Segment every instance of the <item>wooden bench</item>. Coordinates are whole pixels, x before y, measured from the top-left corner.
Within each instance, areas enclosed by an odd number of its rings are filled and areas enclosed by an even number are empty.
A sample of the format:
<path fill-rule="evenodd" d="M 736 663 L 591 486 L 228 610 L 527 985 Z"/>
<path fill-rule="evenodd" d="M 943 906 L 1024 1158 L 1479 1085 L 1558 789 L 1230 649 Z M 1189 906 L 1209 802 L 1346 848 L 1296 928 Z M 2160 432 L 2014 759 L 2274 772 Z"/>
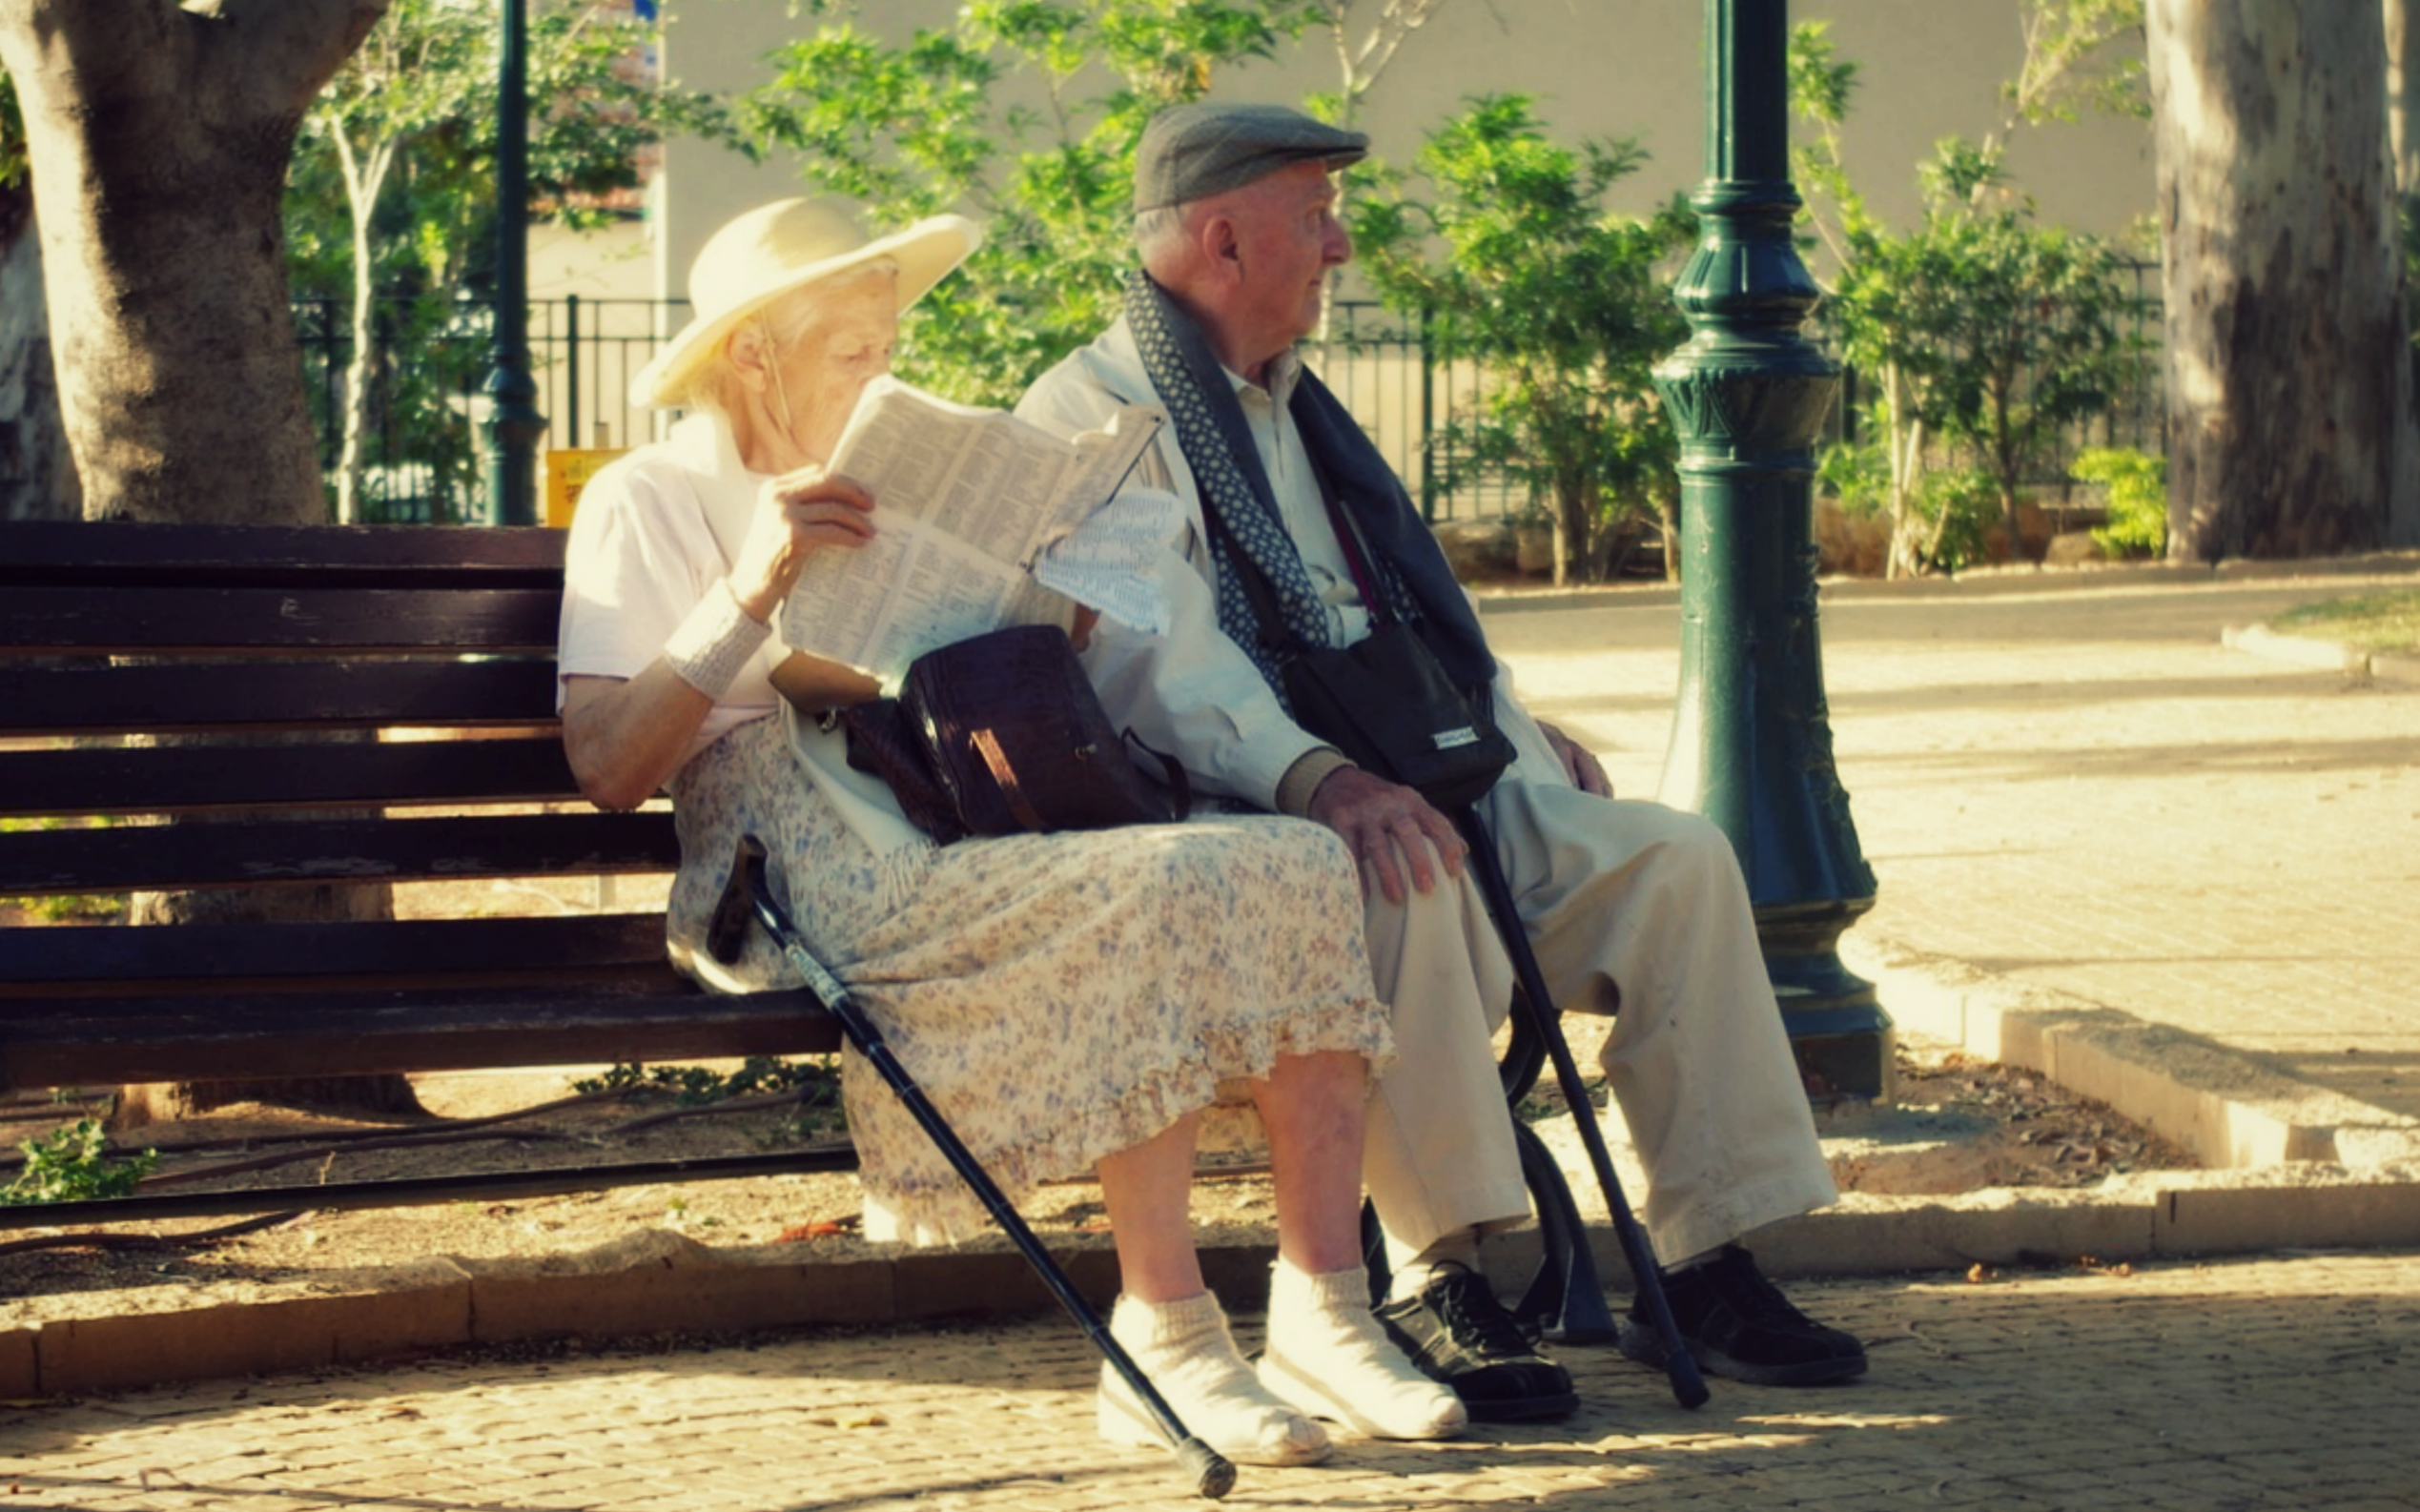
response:
<path fill-rule="evenodd" d="M 602 814 L 581 801 L 562 751 L 552 706 L 564 537 L 543 529 L 229 527 L 64 523 L 0 525 L 0 899 L 211 889 L 273 889 L 312 882 L 593 878 L 670 870 L 678 853 L 669 811 Z M 347 922 L 0 927 L 0 1090 L 831 1052 L 839 1029 L 810 993 L 705 994 L 667 965 L 660 911 Z M 353 1183 L 0 1208 L 0 1227 L 380 1205 L 467 1195 L 531 1195 L 614 1184 L 853 1167 L 852 1154 L 824 1149 L 714 1160 L 524 1170 L 486 1178 Z"/>

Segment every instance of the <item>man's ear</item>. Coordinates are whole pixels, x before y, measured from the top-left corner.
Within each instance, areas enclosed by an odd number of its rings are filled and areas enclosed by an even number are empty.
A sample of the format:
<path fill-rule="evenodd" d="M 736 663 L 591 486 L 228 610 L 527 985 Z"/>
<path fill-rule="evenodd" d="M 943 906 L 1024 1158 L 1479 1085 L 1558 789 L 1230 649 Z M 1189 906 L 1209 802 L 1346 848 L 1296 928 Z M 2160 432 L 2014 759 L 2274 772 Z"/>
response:
<path fill-rule="evenodd" d="M 1241 284 L 1243 272 L 1240 231 L 1235 220 L 1226 215 L 1213 215 L 1204 219 L 1197 238 L 1205 265 L 1220 283 Z"/>

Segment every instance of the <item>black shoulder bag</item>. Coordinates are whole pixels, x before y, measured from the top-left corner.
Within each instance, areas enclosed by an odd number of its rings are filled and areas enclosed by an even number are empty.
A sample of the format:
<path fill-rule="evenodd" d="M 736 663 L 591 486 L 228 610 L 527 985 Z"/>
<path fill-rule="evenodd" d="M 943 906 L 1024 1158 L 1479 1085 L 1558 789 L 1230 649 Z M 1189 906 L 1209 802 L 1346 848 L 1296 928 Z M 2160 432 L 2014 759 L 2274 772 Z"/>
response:
<path fill-rule="evenodd" d="M 1063 630 L 1054 624 L 996 629 L 926 653 L 911 664 L 899 698 L 873 701 L 841 712 L 851 766 L 885 779 L 910 820 L 943 846 L 962 838 L 1180 822 L 1190 808 L 1189 786 L 1181 766 L 1133 741 L 1161 764 L 1170 790 L 1156 787 L 1127 755 L 1126 743 L 1111 725 Z"/>
<path fill-rule="evenodd" d="M 1285 634 L 1274 588 L 1261 569 L 1241 547 L 1208 498 L 1201 500 L 1204 513 L 1251 600 L 1263 645 L 1273 653 L 1294 718 L 1304 730 L 1331 744 L 1357 766 L 1421 792 L 1434 807 L 1449 813 L 1482 798 L 1514 759 L 1513 747 L 1487 712 L 1457 687 L 1413 625 L 1391 618 L 1364 568 L 1355 533 L 1323 483 L 1329 518 L 1374 624 L 1368 637 L 1343 648 L 1304 648 Z"/>

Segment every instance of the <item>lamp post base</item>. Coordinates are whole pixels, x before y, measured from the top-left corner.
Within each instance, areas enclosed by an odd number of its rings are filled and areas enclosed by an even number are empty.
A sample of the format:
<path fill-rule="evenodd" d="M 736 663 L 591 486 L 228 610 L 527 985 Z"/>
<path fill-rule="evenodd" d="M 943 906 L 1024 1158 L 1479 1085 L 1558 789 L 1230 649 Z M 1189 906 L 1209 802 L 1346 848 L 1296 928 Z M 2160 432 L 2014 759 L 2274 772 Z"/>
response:
<path fill-rule="evenodd" d="M 1848 970 L 1838 957 L 1836 944 L 1845 929 L 1873 905 L 1871 898 L 1755 909 L 1759 940 L 1789 1039 L 1810 1101 L 1819 1107 L 1856 1101 L 1889 1102 L 1895 1095 L 1896 1031 L 1872 984 Z"/>

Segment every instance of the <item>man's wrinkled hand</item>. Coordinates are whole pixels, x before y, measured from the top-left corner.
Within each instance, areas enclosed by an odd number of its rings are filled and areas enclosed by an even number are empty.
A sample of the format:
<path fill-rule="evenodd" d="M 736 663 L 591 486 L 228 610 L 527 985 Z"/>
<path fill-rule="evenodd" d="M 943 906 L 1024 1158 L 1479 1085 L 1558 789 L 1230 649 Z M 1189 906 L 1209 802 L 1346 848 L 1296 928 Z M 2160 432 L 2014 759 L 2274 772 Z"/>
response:
<path fill-rule="evenodd" d="M 1425 894 L 1435 889 L 1441 868 L 1446 875 L 1460 876 L 1466 846 L 1451 822 L 1414 789 L 1389 782 L 1358 767 L 1342 766 L 1322 781 L 1308 804 L 1307 815 L 1343 837 L 1358 864 L 1364 899 L 1373 878 L 1388 902 L 1402 904 L 1410 889 Z"/>
<path fill-rule="evenodd" d="M 1552 725 L 1539 720 L 1539 727 L 1561 764 L 1565 773 L 1574 786 L 1589 793 L 1609 798 L 1612 796 L 1612 787 L 1600 762 L 1589 749 Z"/>

